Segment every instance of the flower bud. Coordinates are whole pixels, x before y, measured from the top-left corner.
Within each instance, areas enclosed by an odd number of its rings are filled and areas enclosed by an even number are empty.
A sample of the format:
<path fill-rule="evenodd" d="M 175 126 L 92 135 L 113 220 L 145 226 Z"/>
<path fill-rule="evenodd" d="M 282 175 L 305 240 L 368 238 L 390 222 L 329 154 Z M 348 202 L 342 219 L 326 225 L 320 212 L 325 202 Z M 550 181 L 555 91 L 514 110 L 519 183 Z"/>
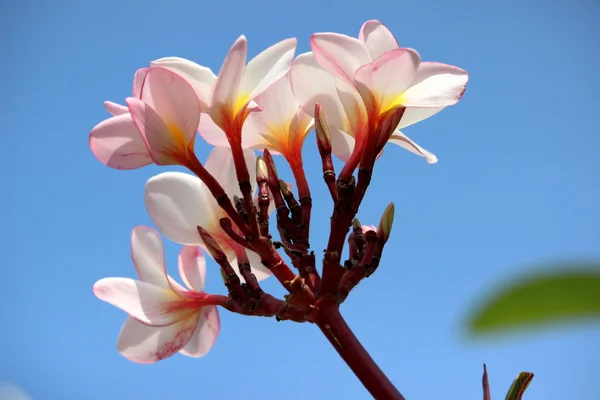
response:
<path fill-rule="evenodd" d="M 385 244 L 389 238 L 394 218 L 394 204 L 390 203 L 385 210 L 380 221 L 379 225 L 377 229 L 377 236 L 382 239 Z"/>

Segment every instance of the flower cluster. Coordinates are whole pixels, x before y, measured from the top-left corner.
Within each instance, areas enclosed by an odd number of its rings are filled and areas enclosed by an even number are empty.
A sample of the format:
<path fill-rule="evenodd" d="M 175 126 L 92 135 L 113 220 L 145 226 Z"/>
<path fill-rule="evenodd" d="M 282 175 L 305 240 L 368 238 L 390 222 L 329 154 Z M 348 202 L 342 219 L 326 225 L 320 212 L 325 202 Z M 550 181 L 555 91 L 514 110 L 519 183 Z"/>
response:
<path fill-rule="evenodd" d="M 107 101 L 103 105 L 112 116 L 94 127 L 88 140 L 93 154 L 104 164 L 115 169 L 132 170 L 152 164 L 185 166 L 192 174 L 167 171 L 149 179 L 145 186 L 144 203 L 153 222 L 165 237 L 184 246 L 179 257 L 179 273 L 186 288 L 167 275 L 161 236 L 149 227 L 135 227 L 131 241 L 132 259 L 140 279 L 103 278 L 94 285 L 95 296 L 124 310 L 128 315 L 117 345 L 122 355 L 135 362 L 152 363 L 178 353 L 198 358 L 209 351 L 220 331 L 218 306 L 236 313 L 318 324 L 331 341 L 339 322 L 332 315 L 356 285 L 375 271 L 392 228 L 393 204 L 384 213 L 379 226 L 362 226 L 355 218 L 371 178 L 372 167 L 388 142 L 399 145 L 435 164 L 437 158 L 398 130 L 425 119 L 458 101 L 464 93 L 469 74 L 456 66 L 422 61 L 414 49 L 400 47 L 392 33 L 380 21 L 370 20 L 363 25 L 357 38 L 335 33 L 316 33 L 310 38 L 311 52 L 294 57 L 297 42 L 294 38 L 283 40 L 247 61 L 247 38 L 240 36 L 229 50 L 218 74 L 189 60 L 175 57 L 160 58 L 134 74 L 132 94 L 123 105 Z M 310 250 L 309 230 L 312 201 L 301 154 L 304 140 L 314 127 L 325 180 L 333 201 L 331 229 L 323 260 L 322 274 L 317 271 L 315 253 Z M 205 262 L 205 251 L 219 264 L 227 295 L 204 293 Z M 272 156 L 281 154 L 294 174 L 297 196 L 292 192 L 291 185 L 280 180 Z M 289 293 L 282 300 L 263 292 L 259 282 L 273 274 Z M 194 152 L 198 133 L 206 145 L 214 146 L 207 160 L 200 162 Z M 276 212 L 279 241 L 273 239 L 268 217 Z M 337 179 L 331 156 L 334 155 L 345 163 Z M 291 259 L 291 268 L 278 252 L 279 248 Z M 342 261 L 342 251 L 348 242 L 348 258 Z"/>

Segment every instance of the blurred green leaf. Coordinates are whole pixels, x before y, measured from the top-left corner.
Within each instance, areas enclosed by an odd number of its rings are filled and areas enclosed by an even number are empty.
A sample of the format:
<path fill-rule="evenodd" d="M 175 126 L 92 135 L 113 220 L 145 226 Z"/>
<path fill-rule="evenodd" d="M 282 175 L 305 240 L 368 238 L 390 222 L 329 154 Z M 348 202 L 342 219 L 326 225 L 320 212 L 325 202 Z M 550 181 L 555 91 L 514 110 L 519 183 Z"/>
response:
<path fill-rule="evenodd" d="M 513 382 L 506 396 L 505 400 L 521 400 L 524 392 L 527 388 L 532 380 L 535 374 L 528 372 L 521 372 L 518 376 Z"/>
<path fill-rule="evenodd" d="M 567 322 L 586 317 L 600 317 L 600 262 L 592 264 L 584 264 L 580 263 L 562 264 L 560 270 L 554 269 L 513 282 L 490 298 L 476 311 L 468 324 L 471 333 L 476 335 L 494 332 L 528 328 L 554 323 Z"/>

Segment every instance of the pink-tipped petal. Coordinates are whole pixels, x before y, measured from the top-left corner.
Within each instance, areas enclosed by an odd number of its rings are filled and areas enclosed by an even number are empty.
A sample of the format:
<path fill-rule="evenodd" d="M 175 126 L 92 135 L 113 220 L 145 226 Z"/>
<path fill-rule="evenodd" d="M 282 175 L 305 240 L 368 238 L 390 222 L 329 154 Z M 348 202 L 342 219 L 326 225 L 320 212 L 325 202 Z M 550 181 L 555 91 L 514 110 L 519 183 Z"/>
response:
<path fill-rule="evenodd" d="M 360 40 L 345 35 L 334 33 L 317 33 L 312 35 L 310 40 L 311 46 L 315 59 L 319 65 L 335 75 L 352 83 L 355 72 L 363 65 L 370 63 L 372 61 L 365 45 Z"/>
<path fill-rule="evenodd" d="M 408 107 L 405 111 L 403 115 L 399 124 L 398 128 L 404 128 L 414 124 L 430 117 L 442 111 L 446 107 Z"/>
<path fill-rule="evenodd" d="M 409 86 L 416 75 L 420 62 L 419 54 L 414 50 L 406 48 L 400 48 L 390 51 L 381 56 L 377 60 L 358 69 L 354 77 L 361 87 L 365 87 L 374 96 L 380 107 L 379 112 L 384 112 L 399 102 L 403 100 L 403 93 Z"/>
<path fill-rule="evenodd" d="M 132 97 L 140 99 L 141 97 L 142 88 L 147 74 L 149 70 L 149 68 L 142 68 L 137 70 L 134 76 L 133 86 L 132 93 Z"/>
<path fill-rule="evenodd" d="M 197 230 L 197 226 L 205 227 L 209 224 L 214 224 L 215 217 L 204 195 L 203 184 L 200 179 L 192 175 L 179 172 L 165 172 L 150 178 L 146 184 L 144 196 L 147 210 L 151 218 L 161 233 L 174 242 L 189 245 L 203 244 Z"/>
<path fill-rule="evenodd" d="M 180 320 L 189 310 L 182 309 L 182 300 L 176 293 L 169 289 L 165 289 L 148 283 L 126 278 L 105 278 L 96 282 L 93 287 L 94 294 L 100 299 L 119 308 L 141 322 L 153 326 L 163 326 L 172 324 Z"/>
<path fill-rule="evenodd" d="M 220 319 L 217 306 L 206 306 L 202 308 L 200 316 L 192 336 L 186 345 L 180 350 L 181 354 L 191 357 L 201 357 L 207 354 L 214 344 L 220 331 Z"/>
<path fill-rule="evenodd" d="M 197 325 L 198 316 L 191 316 L 171 325 L 160 327 L 147 326 L 132 318 L 128 318 L 122 327 L 117 344 L 117 349 L 123 356 L 131 361 L 142 364 L 151 364 L 167 358 L 175 354 L 188 344 L 193 335 Z"/>
<path fill-rule="evenodd" d="M 228 52 L 226 56 L 214 85 L 210 105 L 210 114 L 214 121 L 221 126 L 222 111 L 221 109 L 225 108 L 234 113 L 238 111 L 232 109 L 236 105 L 240 85 L 246 64 L 247 52 L 247 39 L 242 35 L 237 39 Z"/>
<path fill-rule="evenodd" d="M 399 45 L 393 33 L 383 24 L 377 20 L 369 20 L 363 24 L 359 33 L 359 40 L 364 43 L 370 55 L 372 60 L 375 60 L 385 52 L 399 48 Z"/>
<path fill-rule="evenodd" d="M 203 113 L 200 119 L 200 123 L 198 128 L 198 132 L 203 139 L 208 143 L 214 146 L 221 147 L 231 147 L 227 138 L 224 132 L 212 119 L 209 114 L 205 114 Z"/>
<path fill-rule="evenodd" d="M 210 68 L 205 67 L 183 58 L 175 57 L 167 57 L 150 62 L 151 67 L 161 67 L 174 72 L 188 81 L 195 91 L 197 96 L 200 101 L 203 110 L 208 110 L 209 105 L 212 92 L 212 88 L 217 77 Z"/>
<path fill-rule="evenodd" d="M 294 60 L 290 73 L 290 77 L 293 92 L 302 109 L 309 115 L 314 117 L 314 112 L 315 104 L 319 103 L 326 115 L 329 125 L 344 130 L 350 130 L 350 125 L 343 105 L 338 95 L 335 77 L 330 73 L 319 66 L 315 60 L 312 53 L 305 53 L 300 55 Z"/>
<path fill-rule="evenodd" d="M 239 94 L 248 96 L 251 99 L 265 91 L 268 87 L 281 78 L 289 71 L 292 63 L 297 43 L 296 38 L 290 38 L 281 41 L 265 50 L 249 61 L 245 69 L 239 88 Z M 258 104 L 262 105 L 259 101 Z"/>
<path fill-rule="evenodd" d="M 423 62 L 420 66 L 414 79 L 404 94 L 404 100 L 403 104 L 409 107 L 443 107 L 452 105 L 457 103 L 464 93 L 466 85 L 468 81 L 468 73 L 463 69 L 453 66 L 445 64 L 433 62 Z"/>
<path fill-rule="evenodd" d="M 342 161 L 347 162 L 351 154 L 354 149 L 355 143 L 355 139 L 348 134 L 338 129 L 330 127 L 330 132 L 332 149 L 332 153 Z"/>
<path fill-rule="evenodd" d="M 103 121 L 94 127 L 91 132 L 89 138 L 89 144 L 92 151 L 96 158 L 104 164 L 110 167 L 121 170 L 129 170 L 143 167 L 152 163 L 152 161 L 146 145 L 135 124 L 134 123 L 130 114 L 126 113 Z"/>
<path fill-rule="evenodd" d="M 396 131 L 389 140 L 389 142 L 397 145 L 411 152 L 420 156 L 424 157 L 428 164 L 432 164 L 437 163 L 438 159 L 434 154 L 426 150 L 417 144 L 401 132 L 400 131 Z"/>
<path fill-rule="evenodd" d="M 127 107 L 110 101 L 105 101 L 104 104 L 105 109 L 113 116 L 117 116 L 130 113 Z"/>
<path fill-rule="evenodd" d="M 156 112 L 153 108 L 142 101 L 134 98 L 127 98 L 126 100 L 134 122 L 141 136 L 144 140 L 152 161 L 158 165 L 176 165 L 180 164 L 184 161 L 187 144 L 182 139 L 182 135 L 177 136 L 174 132 Z"/>
<path fill-rule="evenodd" d="M 182 279 L 188 288 L 202 293 L 204 291 L 206 276 L 206 261 L 202 251 L 198 246 L 184 246 L 179 255 L 178 262 L 179 272 Z"/>
<path fill-rule="evenodd" d="M 147 73 L 143 88 L 141 95 L 141 100 L 152 108 L 160 117 L 172 132 L 173 140 L 177 140 L 186 146 L 190 144 L 195 137 L 199 122 L 201 111 L 201 105 L 196 93 L 190 84 L 184 78 L 169 70 L 159 67 L 152 67 Z"/>
<path fill-rule="evenodd" d="M 162 239 L 154 229 L 144 226 L 138 226 L 133 229 L 131 237 L 131 257 L 141 281 L 160 287 L 167 289 L 171 289 L 167 276 Z"/>

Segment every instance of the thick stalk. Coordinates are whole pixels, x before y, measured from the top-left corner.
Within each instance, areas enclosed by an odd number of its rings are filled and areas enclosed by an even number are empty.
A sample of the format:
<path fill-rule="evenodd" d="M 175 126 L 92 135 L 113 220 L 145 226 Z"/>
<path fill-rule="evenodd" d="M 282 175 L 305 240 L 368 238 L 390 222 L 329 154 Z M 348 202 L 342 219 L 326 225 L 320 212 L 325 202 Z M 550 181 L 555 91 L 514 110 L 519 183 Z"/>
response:
<path fill-rule="evenodd" d="M 315 322 L 342 358 L 373 397 L 378 400 L 405 400 L 401 393 L 397 390 L 391 382 L 377 365 L 353 333 L 340 313 L 336 303 L 327 306 L 319 311 L 315 317 Z"/>

